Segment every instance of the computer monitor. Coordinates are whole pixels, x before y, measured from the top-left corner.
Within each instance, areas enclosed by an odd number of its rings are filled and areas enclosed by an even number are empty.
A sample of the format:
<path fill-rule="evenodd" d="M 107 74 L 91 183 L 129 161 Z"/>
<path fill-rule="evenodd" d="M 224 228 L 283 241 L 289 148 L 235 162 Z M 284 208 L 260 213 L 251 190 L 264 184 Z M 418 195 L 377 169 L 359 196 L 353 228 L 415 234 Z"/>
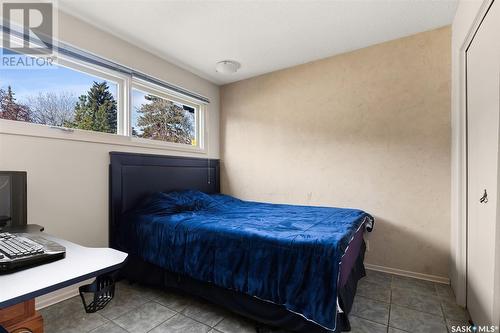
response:
<path fill-rule="evenodd" d="M 21 226 L 27 224 L 27 173 L 20 171 L 0 171 L 0 228 L 7 226 Z"/>

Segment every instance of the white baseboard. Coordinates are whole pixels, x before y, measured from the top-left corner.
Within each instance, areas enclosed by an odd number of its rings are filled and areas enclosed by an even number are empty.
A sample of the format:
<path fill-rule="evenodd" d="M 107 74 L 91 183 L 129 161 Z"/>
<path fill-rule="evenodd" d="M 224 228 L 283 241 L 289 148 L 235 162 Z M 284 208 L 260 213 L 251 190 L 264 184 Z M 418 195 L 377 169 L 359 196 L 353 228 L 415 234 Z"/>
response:
<path fill-rule="evenodd" d="M 35 301 L 35 308 L 38 310 L 52 305 L 68 299 L 73 297 L 79 295 L 78 290 L 79 286 L 91 283 L 94 279 L 88 280 L 53 292 L 36 298 Z"/>
<path fill-rule="evenodd" d="M 365 268 L 370 270 L 382 272 L 397 275 L 409 277 L 417 279 L 430 281 L 438 283 L 446 284 L 450 284 L 449 278 L 432 275 L 414 272 L 393 268 L 365 263 Z"/>

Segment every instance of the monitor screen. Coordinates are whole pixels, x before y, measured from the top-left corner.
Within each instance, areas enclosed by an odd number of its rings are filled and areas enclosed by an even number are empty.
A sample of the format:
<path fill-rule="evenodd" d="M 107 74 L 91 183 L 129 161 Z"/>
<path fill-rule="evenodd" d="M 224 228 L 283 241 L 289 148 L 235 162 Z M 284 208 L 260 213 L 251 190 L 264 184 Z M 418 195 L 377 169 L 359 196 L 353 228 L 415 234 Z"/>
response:
<path fill-rule="evenodd" d="M 15 226 L 20 225 L 24 225 L 27 223 L 26 204 L 26 172 L 22 172 L 0 171 L 0 227 L 13 225 Z"/>
<path fill-rule="evenodd" d="M 0 175 L 0 223 L 9 221 L 11 217 L 11 185 L 12 183 L 10 175 Z"/>

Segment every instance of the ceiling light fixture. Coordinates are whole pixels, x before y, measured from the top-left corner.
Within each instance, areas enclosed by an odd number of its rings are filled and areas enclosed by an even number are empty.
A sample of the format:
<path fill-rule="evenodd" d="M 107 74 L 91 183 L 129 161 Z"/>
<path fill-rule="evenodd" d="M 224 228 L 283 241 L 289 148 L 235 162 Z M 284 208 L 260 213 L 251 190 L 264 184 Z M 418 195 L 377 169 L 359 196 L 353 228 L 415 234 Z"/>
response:
<path fill-rule="evenodd" d="M 225 60 L 218 62 L 215 67 L 216 71 L 217 72 L 223 74 L 232 74 L 237 72 L 241 66 L 242 65 L 238 62 L 233 60 Z"/>

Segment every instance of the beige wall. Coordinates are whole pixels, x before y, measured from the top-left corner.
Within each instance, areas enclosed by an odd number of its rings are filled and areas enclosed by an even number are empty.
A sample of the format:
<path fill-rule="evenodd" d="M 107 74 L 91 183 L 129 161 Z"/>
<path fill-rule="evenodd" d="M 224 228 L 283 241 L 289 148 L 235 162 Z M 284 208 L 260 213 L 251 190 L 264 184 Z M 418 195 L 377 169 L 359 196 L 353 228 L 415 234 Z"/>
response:
<path fill-rule="evenodd" d="M 376 227 L 370 238 L 370 250 L 367 255 L 366 263 L 443 277 L 448 277 L 450 224 L 450 56 L 451 32 L 449 26 L 437 30 L 423 33 L 224 86 L 221 91 L 221 128 L 222 188 L 224 192 L 246 199 L 263 201 L 362 208 L 376 217 Z"/>
<path fill-rule="evenodd" d="M 26 170 L 28 174 L 28 223 L 37 223 L 45 226 L 48 232 L 86 245 L 103 246 L 107 244 L 108 234 L 108 168 L 110 151 L 121 151 L 176 155 L 190 155 L 178 151 L 159 149 L 151 149 L 36 137 L 21 135 L 13 135 L 2 133 L 2 123 L 0 123 L 0 170 Z M 211 157 L 219 158 L 219 87 L 193 74 L 171 64 L 139 48 L 67 15 L 61 14 L 59 21 L 59 38 L 65 42 L 121 64 L 125 65 L 206 96 L 211 100 L 207 110 L 208 151 Z M 207 157 L 204 153 L 199 157 Z"/>

